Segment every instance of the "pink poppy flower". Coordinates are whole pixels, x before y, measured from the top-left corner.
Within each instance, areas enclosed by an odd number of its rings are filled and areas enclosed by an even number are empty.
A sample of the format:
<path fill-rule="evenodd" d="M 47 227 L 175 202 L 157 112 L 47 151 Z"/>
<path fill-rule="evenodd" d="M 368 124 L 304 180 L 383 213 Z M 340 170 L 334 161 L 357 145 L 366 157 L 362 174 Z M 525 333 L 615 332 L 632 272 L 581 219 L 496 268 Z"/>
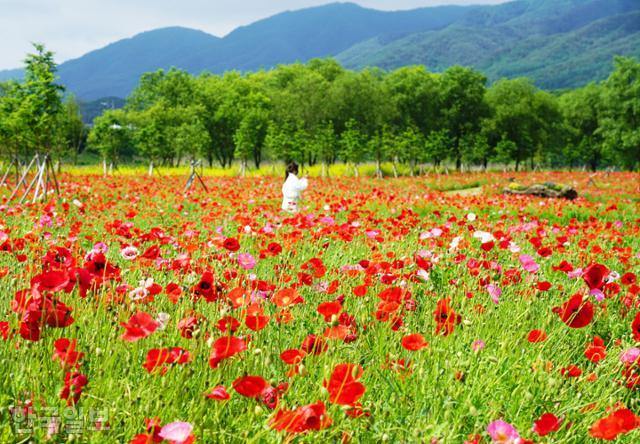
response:
<path fill-rule="evenodd" d="M 493 443 L 506 444 L 516 444 L 520 441 L 520 437 L 517 431 L 514 426 L 504 421 L 500 420 L 497 420 L 490 423 L 487 428 L 487 433 L 491 436 Z"/>
<path fill-rule="evenodd" d="M 531 273 L 536 273 L 539 269 L 539 265 L 535 262 L 534 258 L 528 255 L 521 255 L 520 254 L 519 259 L 522 265 L 525 270 Z"/>
<path fill-rule="evenodd" d="M 248 253 L 242 253 L 238 254 L 237 260 L 239 264 L 243 269 L 248 270 L 253 269 L 256 265 L 256 261 L 254 257 L 250 254 Z"/>
<path fill-rule="evenodd" d="M 501 296 L 502 292 L 500 288 L 492 284 L 488 284 L 486 288 L 492 300 L 495 304 L 499 304 L 499 297 Z"/>
<path fill-rule="evenodd" d="M 640 359 L 640 348 L 634 347 L 631 348 L 626 350 L 620 355 L 620 361 L 623 363 L 627 364 L 631 364 L 635 362 L 639 357 Z"/>
<path fill-rule="evenodd" d="M 159 436 L 164 439 L 178 443 L 183 443 L 190 437 L 193 427 L 190 423 L 178 421 L 164 425 L 159 433 Z"/>

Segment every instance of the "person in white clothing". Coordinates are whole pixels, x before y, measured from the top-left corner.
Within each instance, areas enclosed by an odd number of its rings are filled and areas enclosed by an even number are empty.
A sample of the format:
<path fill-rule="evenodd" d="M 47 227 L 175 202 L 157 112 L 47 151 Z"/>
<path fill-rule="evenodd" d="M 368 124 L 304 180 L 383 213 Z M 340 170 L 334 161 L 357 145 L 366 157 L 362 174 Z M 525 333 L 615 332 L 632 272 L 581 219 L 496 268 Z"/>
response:
<path fill-rule="evenodd" d="M 300 178 L 297 177 L 299 169 L 297 163 L 292 162 L 287 165 L 285 176 L 285 181 L 282 187 L 283 200 L 282 205 L 282 210 L 292 213 L 299 211 L 298 204 L 301 193 L 307 188 L 308 182 L 306 177 Z"/>

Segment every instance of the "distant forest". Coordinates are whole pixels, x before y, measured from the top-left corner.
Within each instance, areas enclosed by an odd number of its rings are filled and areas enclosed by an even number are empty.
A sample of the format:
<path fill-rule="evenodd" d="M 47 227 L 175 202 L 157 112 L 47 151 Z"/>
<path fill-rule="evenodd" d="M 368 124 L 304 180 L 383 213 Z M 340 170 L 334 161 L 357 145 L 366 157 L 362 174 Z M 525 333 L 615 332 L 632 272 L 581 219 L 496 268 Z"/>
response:
<path fill-rule="evenodd" d="M 89 130 L 83 125 L 75 99 L 63 95 L 64 87 L 56 83 L 53 55 L 38 44 L 36 53 L 27 57 L 24 81 L 0 83 L 0 147 L 5 158 L 28 159 L 34 152 L 46 151 L 59 158 L 72 159 L 86 149 L 116 165 L 140 158 L 162 165 L 175 165 L 197 158 L 226 167 L 237 161 L 243 169 L 267 161 L 296 161 L 302 165 L 375 162 L 378 168 L 384 161 L 414 169 L 423 165 L 486 166 L 491 164 L 512 165 L 515 169 L 539 167 L 548 168 L 573 167 L 637 169 L 640 165 L 640 63 L 632 58 L 616 57 L 614 70 L 605 81 L 554 94 L 536 88 L 528 78 L 499 80 L 488 87 L 486 75 L 471 68 L 455 66 L 434 74 L 419 66 L 404 67 L 388 72 L 371 68 L 357 72 L 344 69 L 333 59 L 314 59 L 305 64 L 281 65 L 272 70 L 245 74 L 229 72 L 223 75 L 203 74 L 196 76 L 174 69 L 145 73 L 121 110 L 106 108 Z"/>

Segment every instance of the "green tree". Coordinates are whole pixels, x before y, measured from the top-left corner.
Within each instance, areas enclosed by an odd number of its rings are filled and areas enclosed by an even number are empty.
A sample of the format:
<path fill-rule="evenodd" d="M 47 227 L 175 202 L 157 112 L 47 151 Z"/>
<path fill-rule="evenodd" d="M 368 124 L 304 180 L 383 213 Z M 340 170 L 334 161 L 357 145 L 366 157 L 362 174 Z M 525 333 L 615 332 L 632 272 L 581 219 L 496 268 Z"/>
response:
<path fill-rule="evenodd" d="M 381 165 L 384 161 L 393 160 L 394 176 L 397 176 L 396 161 L 397 163 L 396 148 L 397 140 L 389 125 L 385 125 L 370 138 L 368 144 L 368 157 L 372 158 L 376 163 L 376 176 L 381 179 L 383 176 Z"/>
<path fill-rule="evenodd" d="M 462 142 L 462 146 L 463 160 L 472 165 L 481 165 L 486 171 L 490 159 L 495 156 L 495 147 L 493 147 L 489 144 L 487 136 L 482 132 L 474 134 L 465 137 Z"/>
<path fill-rule="evenodd" d="M 550 94 L 537 90 L 530 80 L 523 78 L 509 80 L 501 80 L 495 83 L 487 92 L 487 100 L 492 110 L 492 116 L 485 120 L 485 132 L 488 136 L 489 143 L 497 148 L 497 144 L 502 140 L 509 140 L 516 146 L 514 151 L 510 145 L 509 150 L 512 156 L 509 161 L 515 162 L 516 171 L 526 159 L 531 160 L 532 165 L 536 155 L 542 156 L 550 150 L 557 132 L 558 126 L 562 121 L 559 109 L 555 100 Z M 498 149 L 502 162 L 507 160 L 504 156 L 508 151 Z"/>
<path fill-rule="evenodd" d="M 173 129 L 172 134 L 173 144 L 175 148 L 177 159 L 178 166 L 184 157 L 194 160 L 202 153 L 206 151 L 211 142 L 209 134 L 203 123 L 198 119 L 182 123 Z"/>
<path fill-rule="evenodd" d="M 417 164 L 421 163 L 426 160 L 425 151 L 425 140 L 421 132 L 417 128 L 409 126 L 396 138 L 396 145 L 399 155 L 401 161 L 409 166 L 411 176 L 415 175 L 415 168 Z"/>
<path fill-rule="evenodd" d="M 340 140 L 341 148 L 341 156 L 345 162 L 353 166 L 354 174 L 357 178 L 359 175 L 358 164 L 364 160 L 364 155 L 366 151 L 366 138 L 362 131 L 359 130 L 358 124 L 355 119 L 349 119 L 346 124 L 346 129 L 342 132 Z"/>
<path fill-rule="evenodd" d="M 486 77 L 473 69 L 459 66 L 455 66 L 446 70 L 439 79 L 439 84 L 443 117 L 443 128 L 447 130 L 452 142 L 450 157 L 455 160 L 456 169 L 460 170 L 462 158 L 461 144 L 464 137 L 479 132 L 483 118 L 488 115 L 489 109 L 485 100 L 485 91 Z"/>
<path fill-rule="evenodd" d="M 24 120 L 20 118 L 19 112 L 21 104 L 20 95 L 20 85 L 16 82 L 10 82 L 0 83 L 0 144 L 1 154 L 10 162 L 20 159 L 21 154 L 26 154 L 24 148 L 28 142 L 29 131 Z"/>
<path fill-rule="evenodd" d="M 128 120 L 127 114 L 124 110 L 118 109 L 116 110 L 108 110 L 100 116 L 95 119 L 87 140 L 89 148 L 97 151 L 103 158 L 105 162 L 109 162 L 116 166 L 118 165 L 123 157 L 131 156 L 133 153 L 132 147 L 131 132 L 127 124 Z"/>
<path fill-rule="evenodd" d="M 445 160 L 451 150 L 452 141 L 446 129 L 442 129 L 430 132 L 425 141 L 425 156 L 426 160 L 432 162 L 437 168 L 443 160 Z"/>
<path fill-rule="evenodd" d="M 604 138 L 604 144 L 608 157 L 629 170 L 637 168 L 640 164 L 640 64 L 634 58 L 616 57 L 615 62 L 615 70 L 604 83 L 601 125 L 598 132 Z"/>
<path fill-rule="evenodd" d="M 20 105 L 17 111 L 17 118 L 23 121 L 22 130 L 28 132 L 23 141 L 29 153 L 35 152 L 56 153 L 60 145 L 59 119 L 62 108 L 62 94 L 64 87 L 56 83 L 56 66 L 52 52 L 46 50 L 43 44 L 33 44 L 36 52 L 32 54 L 28 54 L 25 60 L 25 78 L 18 90 Z"/>
<path fill-rule="evenodd" d="M 83 150 L 86 143 L 87 133 L 85 126 L 80 113 L 79 105 L 74 96 L 68 96 L 64 102 L 60 120 L 60 126 L 64 143 L 64 152 L 72 154 L 75 163 L 77 163 L 78 154 Z"/>
<path fill-rule="evenodd" d="M 327 166 L 332 164 L 336 161 L 338 154 L 338 144 L 332 122 L 326 122 L 325 124 L 320 126 L 313 135 L 310 143 L 312 143 L 311 150 L 315 152 L 322 162 L 322 177 L 328 175 L 328 170 Z"/>
<path fill-rule="evenodd" d="M 564 162 L 572 167 L 576 162 L 587 163 L 590 167 L 594 172 L 601 163 L 604 155 L 602 135 L 599 131 L 599 115 L 602 104 L 602 86 L 592 83 L 584 87 L 563 94 L 559 99 L 559 104 L 563 117 L 566 129 L 565 147 L 562 154 Z"/>
<path fill-rule="evenodd" d="M 240 159 L 242 175 L 245 175 L 248 159 L 253 158 L 256 169 L 260 167 L 264 145 L 269 123 L 268 112 L 264 109 L 257 107 L 247 111 L 234 135 L 234 139 L 236 148 L 235 156 Z"/>
<path fill-rule="evenodd" d="M 410 66 L 397 69 L 386 76 L 384 81 L 397 111 L 396 118 L 394 123 L 397 130 L 401 131 L 410 126 L 418 129 L 425 137 L 432 131 L 437 129 L 441 122 L 440 108 L 441 104 L 441 98 L 437 76 L 428 72 L 423 66 Z M 390 119 L 386 119 L 391 123 Z"/>

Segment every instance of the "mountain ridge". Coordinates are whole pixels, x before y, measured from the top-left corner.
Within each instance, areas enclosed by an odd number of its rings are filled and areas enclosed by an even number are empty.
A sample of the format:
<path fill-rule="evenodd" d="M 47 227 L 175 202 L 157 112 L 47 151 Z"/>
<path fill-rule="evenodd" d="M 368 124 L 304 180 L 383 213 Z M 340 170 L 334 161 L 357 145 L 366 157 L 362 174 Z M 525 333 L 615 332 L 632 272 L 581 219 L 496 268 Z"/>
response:
<path fill-rule="evenodd" d="M 279 64 L 303 62 L 320 57 L 334 57 L 348 69 L 361 69 L 370 66 L 392 69 L 410 64 L 425 64 L 429 70 L 441 71 L 457 63 L 482 70 L 491 79 L 529 75 L 538 86 L 550 89 L 572 87 L 606 77 L 612 57 L 617 54 L 640 56 L 640 30 L 635 25 L 640 3 L 634 0 L 518 0 L 496 5 L 440 6 L 400 11 L 382 11 L 366 8 L 353 3 L 337 3 L 280 13 L 237 28 L 221 38 L 205 32 L 178 26 L 149 30 L 115 42 L 59 65 L 58 73 L 63 84 L 80 99 L 91 100 L 106 96 L 125 97 L 136 85 L 140 76 L 145 72 L 176 67 L 194 74 L 207 71 L 219 74 L 227 70 L 252 71 L 271 68 Z M 16 75 L 16 70 L 0 72 L 0 80 Z"/>

